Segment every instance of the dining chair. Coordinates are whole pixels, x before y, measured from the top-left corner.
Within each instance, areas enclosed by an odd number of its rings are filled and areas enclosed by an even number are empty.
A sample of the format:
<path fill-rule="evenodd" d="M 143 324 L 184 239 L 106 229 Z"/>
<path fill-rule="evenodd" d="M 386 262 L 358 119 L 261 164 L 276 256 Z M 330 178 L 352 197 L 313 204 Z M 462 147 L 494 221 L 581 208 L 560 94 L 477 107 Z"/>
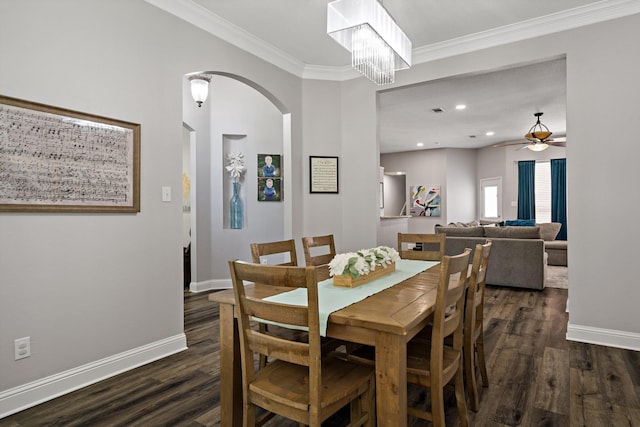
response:
<path fill-rule="evenodd" d="M 442 233 L 436 234 L 420 234 L 398 233 L 398 251 L 400 258 L 404 259 L 415 260 L 440 261 L 445 254 L 446 235 Z M 410 248 L 410 244 L 415 246 Z"/>
<path fill-rule="evenodd" d="M 331 278 L 328 263 L 335 257 L 336 252 L 333 234 L 328 235 L 309 237 L 302 237 L 302 242 L 306 266 L 316 266 L 318 279 L 320 281 Z M 323 338 L 323 349 L 332 351 L 344 345 L 344 350 L 347 354 L 358 348 L 358 344 L 352 342 L 329 338 Z M 321 248 L 322 253 L 318 254 L 313 248 Z"/>
<path fill-rule="evenodd" d="M 328 235 L 309 237 L 302 237 L 302 242 L 305 259 L 306 266 L 317 266 L 327 264 L 335 257 L 336 252 L 333 234 Z M 324 250 L 322 253 L 318 254 L 317 249 L 311 249 L 314 248 L 323 248 Z"/>
<path fill-rule="evenodd" d="M 317 426 L 347 404 L 351 406 L 351 426 L 375 426 L 374 399 L 375 375 L 372 367 L 329 356 L 322 358 L 318 306 L 318 291 L 316 271 L 314 267 L 273 266 L 237 261 L 229 261 L 230 270 L 238 314 L 241 357 L 244 426 L 253 426 L 256 422 L 257 407 L 309 426 Z M 279 303 L 246 295 L 245 285 L 250 282 L 259 283 L 263 286 L 302 288 L 306 289 L 307 307 Z M 251 327 L 251 319 L 260 322 L 275 322 L 296 327 L 307 328 L 309 339 L 307 343 L 271 336 Z M 256 371 L 254 353 L 262 354 L 271 360 L 269 364 Z"/>
<path fill-rule="evenodd" d="M 297 266 L 297 259 L 295 242 L 292 238 L 288 240 L 258 243 L 250 243 L 253 263 L 260 264 L 264 263 L 267 264 L 277 259 L 277 263 L 271 265 Z M 266 366 L 267 362 L 266 356 L 260 354 L 259 363 L 260 368 Z M 266 333 L 269 327 L 265 323 L 260 323 L 259 326 L 262 332 Z"/>
<path fill-rule="evenodd" d="M 295 241 L 292 239 L 288 240 L 259 243 L 250 243 L 253 263 L 260 264 L 264 261 L 267 263 L 276 259 L 281 262 L 288 257 L 288 261 L 269 265 L 290 266 L 297 266 L 297 259 Z M 324 355 L 336 350 L 340 346 L 345 344 L 343 341 L 333 338 L 322 337 L 322 350 Z M 328 265 L 317 267 L 317 273 L 319 281 L 330 278 Z M 267 364 L 267 358 L 261 354 L 259 363 L 262 368 Z M 260 322 L 259 327 L 263 332 L 267 332 L 269 326 Z M 271 326 L 272 331 L 277 331 L 278 327 Z"/>
<path fill-rule="evenodd" d="M 476 412 L 479 410 L 479 399 L 476 375 L 476 365 L 481 373 L 483 387 L 488 387 L 489 383 L 484 352 L 483 329 L 483 318 L 486 275 L 492 244 L 491 240 L 487 240 L 485 244 L 476 244 L 469 281 L 465 306 L 465 317 L 463 331 L 463 342 L 464 370 L 466 382 L 466 387 L 472 410 Z"/>
<path fill-rule="evenodd" d="M 253 262 L 259 264 L 263 262 L 268 263 L 276 258 L 278 262 L 272 265 L 297 266 L 297 257 L 296 253 L 295 242 L 292 238 L 288 240 L 259 243 L 251 243 L 250 245 Z M 288 255 L 288 261 L 283 259 Z"/>
<path fill-rule="evenodd" d="M 456 401 L 462 427 L 468 426 L 468 418 L 463 373 L 463 326 L 467 276 L 471 249 L 467 249 L 461 254 L 442 258 L 433 315 L 429 326 L 430 336 L 425 340 L 422 335 L 414 338 L 407 343 L 407 384 L 413 384 L 430 389 L 431 412 L 415 407 L 407 407 L 408 414 L 431 422 L 436 427 L 445 426 L 444 403 L 444 389 L 453 379 Z M 376 350 L 369 346 L 364 346 L 349 354 L 348 359 L 367 364 L 374 364 Z"/>
<path fill-rule="evenodd" d="M 456 401 L 462 426 L 468 426 L 468 419 L 464 387 L 462 354 L 463 344 L 463 324 L 468 265 L 471 250 L 467 248 L 463 253 L 455 256 L 443 256 L 442 261 L 433 316 L 431 339 L 427 344 L 420 340 L 410 341 L 407 350 L 407 383 L 430 388 L 431 404 L 431 412 L 413 407 L 408 408 L 408 413 L 419 418 L 432 421 L 434 426 L 445 426 L 444 405 L 444 387 L 453 380 L 454 384 Z M 447 337 L 452 337 L 451 345 L 444 344 Z"/>

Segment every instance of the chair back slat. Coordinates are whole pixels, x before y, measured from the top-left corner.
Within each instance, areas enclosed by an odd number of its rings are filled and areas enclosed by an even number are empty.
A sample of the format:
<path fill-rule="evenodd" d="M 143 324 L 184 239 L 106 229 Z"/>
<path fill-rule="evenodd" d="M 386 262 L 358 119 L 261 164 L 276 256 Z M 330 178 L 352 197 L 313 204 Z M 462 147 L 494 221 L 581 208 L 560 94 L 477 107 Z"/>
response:
<path fill-rule="evenodd" d="M 292 239 L 289 240 L 261 243 L 251 243 L 250 247 L 252 255 L 252 261 L 257 264 L 261 264 L 264 259 L 268 264 L 271 259 L 278 256 L 282 256 L 286 260 L 271 265 L 297 266 L 297 257 L 295 245 L 295 241 Z M 288 261 L 286 259 L 288 255 Z"/>
<path fill-rule="evenodd" d="M 306 266 L 317 266 L 327 264 L 335 257 L 336 252 L 333 234 L 328 235 L 308 237 L 303 237 L 302 240 Z M 326 249 L 326 253 L 317 253 L 318 248 L 322 248 Z"/>
<path fill-rule="evenodd" d="M 250 339 L 248 340 L 248 344 L 251 350 L 269 357 L 278 359 L 304 366 L 309 366 L 309 345 L 305 343 L 286 340 L 278 336 L 274 336 L 252 330 Z"/>
<path fill-rule="evenodd" d="M 282 304 L 247 298 L 245 300 L 245 308 L 248 315 L 259 319 L 288 325 L 301 326 L 306 327 L 308 324 L 308 308 L 294 305 Z"/>
<path fill-rule="evenodd" d="M 440 261 L 445 254 L 446 234 L 426 234 L 404 233 L 398 233 L 398 251 L 399 255 L 402 259 L 435 261 Z M 409 247 L 410 244 L 419 246 L 421 250 L 415 250 Z"/>

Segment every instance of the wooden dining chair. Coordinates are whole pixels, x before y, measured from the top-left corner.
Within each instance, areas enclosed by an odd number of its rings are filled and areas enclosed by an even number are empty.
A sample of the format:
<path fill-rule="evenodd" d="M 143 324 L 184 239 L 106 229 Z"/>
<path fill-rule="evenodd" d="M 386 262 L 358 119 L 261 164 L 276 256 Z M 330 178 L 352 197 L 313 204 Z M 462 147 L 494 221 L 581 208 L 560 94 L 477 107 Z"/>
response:
<path fill-rule="evenodd" d="M 463 352 L 464 356 L 464 368 L 466 383 L 466 387 L 472 410 L 477 412 L 479 408 L 479 399 L 476 375 L 476 366 L 480 370 L 483 387 L 488 387 L 489 383 L 484 352 L 483 331 L 483 318 L 486 275 L 491 250 L 492 242 L 488 239 L 485 244 L 476 244 L 471 271 L 469 279 L 465 308 Z"/>
<path fill-rule="evenodd" d="M 269 265 L 290 266 L 297 266 L 297 257 L 294 239 L 261 243 L 250 243 L 253 263 L 262 264 L 263 259 L 267 263 L 276 259 L 281 263 Z M 322 337 L 322 350 L 324 355 L 334 351 L 344 343 L 343 341 L 333 338 Z M 318 280 L 324 280 L 330 278 L 328 266 L 322 266 L 317 268 Z M 262 368 L 267 364 L 267 358 L 263 355 L 261 355 L 259 364 Z M 265 324 L 260 322 L 259 326 L 264 333 L 270 328 Z M 271 331 L 277 331 L 277 327 L 271 326 Z M 302 334 L 300 334 L 303 340 Z"/>
<path fill-rule="evenodd" d="M 446 236 L 444 233 L 434 234 L 420 234 L 398 233 L 398 251 L 400 258 L 404 259 L 415 260 L 440 261 L 445 254 Z M 415 250 L 413 247 L 420 248 Z M 412 248 L 408 245 L 414 245 Z"/>
<path fill-rule="evenodd" d="M 263 262 L 274 265 L 293 266 L 297 266 L 297 257 L 296 253 L 295 242 L 292 238 L 288 240 L 260 243 L 251 243 L 250 245 L 253 262 L 259 264 Z M 268 262 L 275 259 L 279 262 L 273 263 Z"/>
<path fill-rule="evenodd" d="M 372 367 L 328 356 L 321 357 L 321 347 L 318 305 L 318 291 L 316 271 L 315 267 L 270 266 L 238 261 L 229 261 L 230 270 L 238 313 L 241 357 L 244 426 L 253 426 L 256 422 L 257 407 L 309 426 L 320 426 L 322 422 L 347 404 L 351 405 L 351 426 L 375 426 L 374 399 L 375 375 Z M 306 288 L 307 306 L 284 304 L 248 296 L 245 292 L 245 283 L 260 283 L 264 286 Z M 307 328 L 309 338 L 308 343 L 289 340 L 264 333 L 251 327 L 250 320 L 267 321 Z M 271 360 L 269 364 L 257 371 L 254 361 L 254 353 L 263 354 Z"/>
<path fill-rule="evenodd" d="M 407 382 L 429 388 L 431 399 L 431 413 L 421 408 L 408 407 L 408 413 L 419 418 L 432 421 L 434 426 L 445 426 L 444 403 L 444 387 L 453 380 L 457 406 L 462 426 L 468 426 L 468 419 L 463 374 L 463 327 L 466 286 L 469 258 L 471 250 L 467 248 L 463 253 L 455 256 L 444 256 L 442 260 L 431 332 L 431 340 L 426 343 L 420 340 L 410 341 L 407 350 Z M 452 338 L 450 346 L 445 343 L 448 337 Z"/>
<path fill-rule="evenodd" d="M 268 265 L 270 260 L 272 265 L 297 266 L 297 259 L 295 242 L 292 238 L 288 240 L 258 243 L 251 243 L 250 246 L 253 263 L 260 264 L 264 263 Z M 261 355 L 259 361 L 259 366 L 262 367 L 266 366 L 267 360 L 266 356 Z M 259 326 L 262 332 L 266 333 L 269 327 L 265 323 L 260 323 Z M 277 262 L 273 263 L 274 259 Z"/>
<path fill-rule="evenodd" d="M 317 266 L 327 264 L 335 257 L 336 253 L 333 234 L 328 235 L 309 237 L 302 237 L 302 242 L 305 259 L 306 266 Z M 322 253 L 318 254 L 314 248 L 322 248 L 326 249 Z"/>

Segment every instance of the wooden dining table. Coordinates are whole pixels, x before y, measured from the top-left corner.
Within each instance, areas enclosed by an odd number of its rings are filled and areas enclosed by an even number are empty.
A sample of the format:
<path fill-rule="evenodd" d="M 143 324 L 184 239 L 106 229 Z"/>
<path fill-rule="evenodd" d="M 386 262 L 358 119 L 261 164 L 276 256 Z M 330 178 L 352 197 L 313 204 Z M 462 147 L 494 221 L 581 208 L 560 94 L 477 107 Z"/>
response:
<path fill-rule="evenodd" d="M 332 312 L 328 319 L 326 336 L 375 347 L 377 426 L 407 426 L 406 344 L 426 325 L 434 307 L 440 268 L 438 264 L 391 287 L 337 311 Z M 242 422 L 242 396 L 239 335 L 237 320 L 234 315 L 234 295 L 231 289 L 210 294 L 209 301 L 219 302 L 220 314 L 220 405 L 222 426 L 240 426 Z M 245 288 L 247 296 L 251 295 L 262 298 L 290 290 L 290 288 L 268 289 L 259 285 L 250 285 Z"/>

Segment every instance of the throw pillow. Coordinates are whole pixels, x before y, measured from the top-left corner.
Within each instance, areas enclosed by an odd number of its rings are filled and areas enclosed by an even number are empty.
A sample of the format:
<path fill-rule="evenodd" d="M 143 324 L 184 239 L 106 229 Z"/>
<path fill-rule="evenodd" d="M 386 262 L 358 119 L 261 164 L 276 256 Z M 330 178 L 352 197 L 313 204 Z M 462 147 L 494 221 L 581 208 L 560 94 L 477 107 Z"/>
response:
<path fill-rule="evenodd" d="M 448 236 L 465 237 L 484 237 L 484 228 L 480 226 L 476 227 L 446 227 L 436 226 L 435 229 L 436 234 L 444 233 Z"/>
<path fill-rule="evenodd" d="M 553 222 L 551 223 L 536 223 L 536 227 L 540 227 L 540 235 L 543 240 L 548 241 L 553 241 L 556 237 L 560 230 L 562 224 Z"/>
<path fill-rule="evenodd" d="M 514 220 L 506 220 L 505 222 L 505 226 L 532 226 L 532 227 L 536 225 L 534 219 L 528 220 L 521 219 L 518 219 Z"/>
<path fill-rule="evenodd" d="M 485 228 L 485 236 L 488 238 L 507 238 L 530 239 L 540 239 L 540 228 L 538 227 L 507 226 L 503 227 L 493 227 Z"/>

